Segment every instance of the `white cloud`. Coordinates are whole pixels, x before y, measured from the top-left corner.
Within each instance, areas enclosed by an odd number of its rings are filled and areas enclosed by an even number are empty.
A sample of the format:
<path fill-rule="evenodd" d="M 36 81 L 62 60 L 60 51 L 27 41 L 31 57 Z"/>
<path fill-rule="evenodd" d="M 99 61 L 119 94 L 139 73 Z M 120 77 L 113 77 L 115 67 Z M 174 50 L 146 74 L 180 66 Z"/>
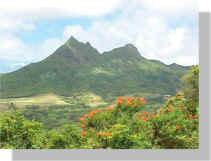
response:
<path fill-rule="evenodd" d="M 164 50 L 163 52 L 166 54 L 167 54 L 172 51 L 176 51 L 177 52 L 179 50 L 181 50 L 182 42 L 184 41 L 186 32 L 188 32 L 184 29 L 186 28 L 176 28 L 176 29 L 169 32 L 168 37 L 168 45 Z"/>
<path fill-rule="evenodd" d="M 87 1 L 81 0 L 35 0 L 37 1 L 31 0 L 20 0 L 16 1 L 10 0 L 2 1 L 0 7 L 1 12 L 0 13 L 0 33 L 7 33 L 12 34 L 18 32 L 32 31 L 36 29 L 36 25 L 35 24 L 41 20 L 55 19 L 67 17 L 78 17 L 82 16 L 89 17 L 94 17 L 103 16 L 103 15 L 111 12 L 117 8 L 121 0 L 91 0 Z"/>
<path fill-rule="evenodd" d="M 56 38 L 50 38 L 40 44 L 35 44 L 37 45 L 31 44 L 25 44 L 23 41 L 12 35 L 6 34 L 1 34 L 0 41 L 0 59 L 3 60 L 7 60 L 13 62 L 15 61 L 23 63 L 27 63 L 39 61 L 45 58 L 54 52 L 58 47 L 64 43 L 65 42 Z"/>
<path fill-rule="evenodd" d="M 17 57 L 21 57 L 23 59 L 25 56 L 25 54 L 20 51 L 25 51 L 27 47 L 25 46 L 24 42 L 21 41 L 21 40 L 14 36 L 10 34 L 6 33 L 1 33 L 0 42 L 1 42 L 0 45 L 0 57 L 3 59 L 14 59 L 12 60 L 19 58 Z"/>
<path fill-rule="evenodd" d="M 162 12 L 169 12 L 167 13 L 173 12 L 171 13 L 175 12 L 178 13 L 182 11 L 185 12 L 196 10 L 198 5 L 198 1 L 196 0 L 178 0 L 174 1 L 164 0 L 160 0 L 155 2 L 154 0 L 147 0 L 139 1 L 141 0 L 136 0 L 136 3 L 139 3 L 145 7 L 145 8 L 153 10 L 158 10 Z"/>
<path fill-rule="evenodd" d="M 26 31 L 31 31 L 35 29 L 35 25 L 34 24 L 26 23 L 21 20 L 16 19 L 12 19 L 3 17 L 0 15 L 0 31 L 8 32 L 15 31 L 21 31 L 19 30 Z"/>
<path fill-rule="evenodd" d="M 22 67 L 28 64 L 24 63 L 20 62 L 22 63 L 15 63 L 11 65 L 11 67 L 15 67 L 18 66 L 19 68 L 19 66 Z"/>
<path fill-rule="evenodd" d="M 101 52 L 109 50 L 126 44 L 127 43 L 132 43 L 137 46 L 142 55 L 147 58 L 160 60 L 168 64 L 175 62 L 184 65 L 188 65 L 198 63 L 198 39 L 197 24 L 198 20 L 197 5 L 197 1 L 191 0 L 179 0 L 175 1 L 163 0 L 105 0 L 106 1 L 92 0 L 87 1 L 81 0 L 68 0 L 52 1 L 48 0 L 42 1 L 24 1 L 26 0 L 14 1 L 8 0 L 1 4 L 0 21 L 0 58 L 33 61 L 41 60 L 49 55 L 58 47 L 66 41 L 71 35 L 84 42 L 88 41 Z M 79 25 L 69 25 L 64 28 L 64 32 L 62 37 L 49 38 L 45 41 L 38 44 L 27 44 L 20 39 L 14 33 L 32 31 L 36 29 L 36 22 L 42 19 L 69 17 L 79 17 L 86 16 L 92 17 L 91 21 L 91 25 L 85 28 Z M 111 19 L 106 19 L 102 16 L 117 10 L 121 11 Z"/>
<path fill-rule="evenodd" d="M 103 15 L 115 9 L 118 5 L 120 1 L 121 0 L 88 0 L 90 1 L 82 0 L 35 0 L 37 1 L 31 0 L 21 0 L 15 1 L 11 0 L 7 0 L 7 1 L 2 2 L 0 7 L 1 11 L 2 12 L 8 15 L 17 17 L 18 16 L 24 17 L 26 19 L 28 18 L 33 19 L 62 17 L 77 16 L 96 16 Z"/>
<path fill-rule="evenodd" d="M 98 17 L 111 12 L 117 8 L 120 0 L 106 0 L 102 1 L 96 0 L 91 0 L 87 1 L 81 0 L 38 0 L 34 1 L 30 0 L 20 0 L 16 1 L 10 0 L 2 1 L 0 7 L 1 12 L 0 13 L 0 59 L 10 62 L 18 61 L 29 62 L 38 61 L 46 57 L 52 53 L 57 48 L 64 43 L 64 38 L 49 38 L 43 42 L 41 42 L 38 44 L 28 44 L 27 42 L 23 42 L 17 35 L 17 33 L 22 34 L 20 33 L 27 32 L 31 32 L 36 29 L 36 23 L 42 20 L 55 19 L 67 17 L 78 17 L 82 16 L 89 17 Z"/>
<path fill-rule="evenodd" d="M 68 26 L 65 28 L 64 37 L 69 37 L 72 35 L 78 39 L 85 42 L 89 40 L 91 44 L 102 52 L 121 46 L 127 43 L 133 43 L 139 50 L 144 57 L 151 59 L 157 59 L 162 61 L 167 64 L 170 64 L 175 62 L 182 65 L 190 65 L 198 63 L 198 36 L 197 25 L 198 19 L 196 10 L 195 3 L 191 4 L 192 1 L 188 0 L 182 7 L 179 5 L 184 3 L 180 0 L 171 4 L 170 2 L 163 5 L 164 0 L 160 0 L 161 3 L 154 9 L 156 4 L 152 3 L 152 1 L 127 1 L 127 3 L 122 4 L 123 10 L 122 14 L 115 19 L 111 20 L 99 19 L 95 21 L 90 27 L 85 29 L 81 26 Z M 182 20 L 186 20 L 179 23 L 172 27 L 171 23 L 168 22 L 174 20 L 181 16 L 185 17 Z M 180 13 L 180 16 L 175 14 L 174 15 L 172 10 L 167 7 L 175 7 L 174 12 Z M 145 9 L 140 9 L 141 7 L 139 5 L 144 3 Z M 172 13 L 171 16 L 163 14 L 167 12 Z M 189 4 L 189 9 L 185 8 Z M 193 17 L 186 17 L 188 15 Z M 190 11 L 189 13 L 186 9 Z"/>

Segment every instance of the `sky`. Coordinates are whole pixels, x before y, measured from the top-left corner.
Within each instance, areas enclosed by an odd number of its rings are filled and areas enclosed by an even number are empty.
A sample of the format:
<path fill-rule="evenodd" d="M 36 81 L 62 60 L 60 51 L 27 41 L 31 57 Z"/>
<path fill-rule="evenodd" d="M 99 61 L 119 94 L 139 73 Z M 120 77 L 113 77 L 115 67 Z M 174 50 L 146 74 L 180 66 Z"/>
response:
<path fill-rule="evenodd" d="M 178 0 L 174 1 L 168 0 L 76 0 L 35 0 L 19 0 L 15 1 L 11 0 L 3 1 L 0 7 L 0 73 L 13 71 L 32 62 L 36 62 L 42 60 L 54 52 L 57 48 L 63 44 L 72 36 L 83 42 L 90 42 L 98 51 L 102 53 L 124 45 L 130 43 L 134 44 L 144 58 L 160 60 L 166 64 L 176 63 L 182 65 L 189 65 L 198 64 L 198 9 L 197 0 Z"/>

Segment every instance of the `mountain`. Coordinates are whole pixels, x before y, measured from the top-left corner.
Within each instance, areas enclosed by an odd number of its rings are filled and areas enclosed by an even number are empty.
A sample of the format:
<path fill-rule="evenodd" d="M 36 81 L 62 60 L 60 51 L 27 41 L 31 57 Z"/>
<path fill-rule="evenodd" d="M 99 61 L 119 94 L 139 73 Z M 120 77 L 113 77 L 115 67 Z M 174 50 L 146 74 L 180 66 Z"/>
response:
<path fill-rule="evenodd" d="M 29 96 L 47 93 L 53 93 L 58 95 L 69 96 L 83 92 L 90 92 L 103 98 L 108 101 L 109 100 L 116 97 L 125 95 L 160 96 L 167 94 L 174 95 L 177 90 L 181 88 L 180 78 L 189 71 L 189 67 L 186 67 L 175 64 L 171 65 L 166 65 L 159 61 L 146 59 L 142 56 L 134 45 L 128 44 L 119 48 L 116 48 L 108 52 L 100 53 L 88 42 L 84 43 L 80 42 L 73 37 L 71 37 L 65 44 L 60 47 L 51 55 L 42 61 L 28 65 L 14 72 L 4 74 L 0 76 L 0 98 Z"/>

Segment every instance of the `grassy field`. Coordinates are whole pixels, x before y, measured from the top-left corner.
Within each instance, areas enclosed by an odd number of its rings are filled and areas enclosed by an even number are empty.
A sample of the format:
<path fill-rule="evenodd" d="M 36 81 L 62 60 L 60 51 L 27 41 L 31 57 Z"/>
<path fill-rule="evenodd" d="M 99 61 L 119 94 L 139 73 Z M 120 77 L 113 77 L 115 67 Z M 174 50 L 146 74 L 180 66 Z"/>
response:
<path fill-rule="evenodd" d="M 33 105 L 38 105 L 42 107 L 54 105 L 69 105 L 68 103 L 62 100 L 59 96 L 52 94 L 45 94 L 47 95 L 43 95 L 28 97 L 16 98 L 0 99 L 0 109 L 4 109 L 10 105 L 12 103 L 14 103 L 18 108 L 22 108 L 26 106 Z"/>
<path fill-rule="evenodd" d="M 87 106 L 94 106 L 105 105 L 107 104 L 101 97 L 90 92 L 88 93 L 78 93 L 71 97 L 62 97 L 60 96 L 61 99 L 67 103 L 71 104 L 72 105 L 83 104 Z"/>
<path fill-rule="evenodd" d="M 99 96 L 89 92 L 90 93 L 75 93 L 72 97 L 68 97 L 60 96 L 50 93 L 36 96 L 28 97 L 16 98 L 0 99 L 0 111 L 5 111 L 9 110 L 10 103 L 13 103 L 24 115 L 28 120 L 35 120 L 42 123 L 46 129 L 51 129 L 62 126 L 62 125 L 67 124 L 77 123 L 77 118 L 82 116 L 87 113 L 95 109 L 102 109 L 106 107 L 111 106 L 115 103 L 115 99 L 108 103 L 104 101 L 104 99 Z M 154 111 L 159 108 L 160 108 L 158 104 L 152 105 L 147 105 L 141 110 L 146 111 Z"/>
<path fill-rule="evenodd" d="M 49 94 L 41 95 L 29 97 L 15 98 L 0 99 L 0 110 L 7 110 L 10 104 L 13 103 L 18 108 L 23 108 L 27 106 L 36 105 L 37 105 L 43 108 L 56 105 L 59 106 L 83 104 L 86 106 L 93 106 L 106 105 L 107 103 L 103 101 L 104 100 L 100 97 L 91 93 L 85 93 L 81 95 L 76 95 L 71 97 L 67 97 L 59 96 L 51 93 Z"/>
<path fill-rule="evenodd" d="M 85 92 L 87 93 L 76 93 L 70 97 L 60 96 L 57 95 L 52 93 L 45 94 L 34 96 L 28 97 L 14 98 L 0 99 L 0 110 L 2 111 L 7 110 L 11 103 L 13 103 L 16 107 L 21 109 L 26 107 L 29 106 L 38 106 L 44 109 L 49 107 L 56 106 L 82 106 L 92 108 L 109 106 L 115 103 L 115 98 L 111 99 L 110 101 L 106 100 L 101 97 L 95 94 L 90 92 Z M 161 102 L 160 98 L 163 98 L 159 95 L 153 94 L 143 93 L 136 93 L 132 95 L 126 95 L 127 97 L 131 97 L 135 95 L 140 96 L 146 98 L 149 104 L 154 104 L 154 102 Z M 150 94 L 151 94 L 151 98 L 150 95 Z"/>

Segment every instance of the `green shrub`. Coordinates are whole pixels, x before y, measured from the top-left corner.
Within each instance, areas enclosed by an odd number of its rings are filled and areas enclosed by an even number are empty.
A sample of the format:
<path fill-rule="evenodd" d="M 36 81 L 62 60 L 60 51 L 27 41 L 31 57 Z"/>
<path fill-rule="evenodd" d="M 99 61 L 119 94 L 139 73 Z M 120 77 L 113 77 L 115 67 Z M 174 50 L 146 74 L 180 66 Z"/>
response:
<path fill-rule="evenodd" d="M 25 149 L 38 149 L 43 148 L 44 144 L 44 140 L 45 138 L 44 134 L 42 130 L 42 124 L 36 122 L 32 122 L 24 119 L 23 115 L 18 112 L 5 112 L 1 115 L 0 120 L 0 148 Z"/>
<path fill-rule="evenodd" d="M 164 106 L 155 113 L 149 112 L 145 112 L 139 113 L 144 106 L 146 101 L 142 98 L 119 98 L 116 105 L 112 107 L 105 108 L 104 110 L 100 109 L 92 111 L 88 114 L 85 114 L 84 117 L 79 118 L 81 125 L 82 129 L 81 134 L 84 142 L 81 144 L 86 144 L 83 148 L 101 148 L 124 149 L 169 149 L 198 148 L 198 115 L 192 115 L 189 110 L 185 107 L 186 100 L 183 94 L 179 93 L 175 98 L 171 98 Z"/>
<path fill-rule="evenodd" d="M 73 125 L 65 125 L 57 129 L 53 130 L 50 131 L 47 136 L 49 139 L 48 138 L 48 143 L 47 148 L 52 149 L 76 149 L 80 148 L 80 138 L 81 140 L 79 128 Z"/>

